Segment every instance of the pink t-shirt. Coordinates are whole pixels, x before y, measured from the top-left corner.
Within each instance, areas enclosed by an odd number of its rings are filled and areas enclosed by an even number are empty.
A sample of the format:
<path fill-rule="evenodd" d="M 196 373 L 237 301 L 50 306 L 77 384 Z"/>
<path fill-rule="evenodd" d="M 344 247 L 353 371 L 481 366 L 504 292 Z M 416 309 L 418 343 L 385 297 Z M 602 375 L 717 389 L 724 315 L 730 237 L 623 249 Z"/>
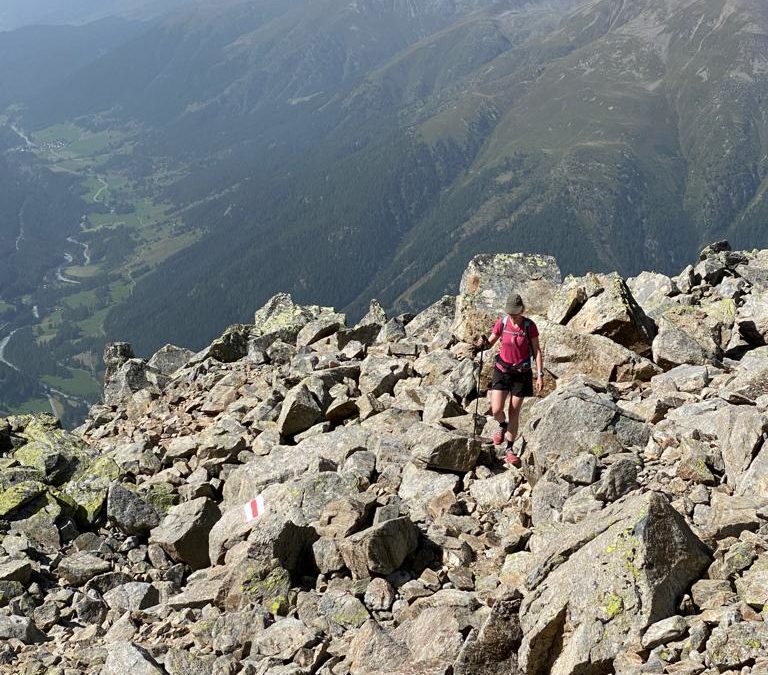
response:
<path fill-rule="evenodd" d="M 524 326 L 525 318 L 518 327 L 510 317 L 506 322 L 506 329 L 502 335 L 504 323 L 504 317 L 500 317 L 494 326 L 492 332 L 493 335 L 500 336 L 500 358 L 507 363 L 514 364 L 519 364 L 524 361 L 528 360 L 531 356 L 528 343 L 525 332 Z M 529 335 L 531 339 L 538 337 L 539 332 L 535 323 L 531 319 L 526 319 L 529 323 Z"/>

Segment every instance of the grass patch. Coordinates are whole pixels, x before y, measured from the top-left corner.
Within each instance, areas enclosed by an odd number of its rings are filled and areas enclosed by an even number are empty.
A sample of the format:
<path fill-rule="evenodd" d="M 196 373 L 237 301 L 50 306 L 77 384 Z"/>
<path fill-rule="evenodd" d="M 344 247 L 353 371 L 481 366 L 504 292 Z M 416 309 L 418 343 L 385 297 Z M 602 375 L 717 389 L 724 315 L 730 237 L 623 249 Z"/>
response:
<path fill-rule="evenodd" d="M 103 337 L 102 327 L 110 308 L 105 308 L 100 310 L 87 319 L 82 321 L 77 324 L 80 328 L 84 335 L 94 337 Z"/>
<path fill-rule="evenodd" d="M 50 412 L 51 408 L 50 401 L 46 398 L 34 398 L 36 399 L 31 399 L 9 409 L 8 413 L 11 415 L 17 415 L 35 412 Z"/>
<path fill-rule="evenodd" d="M 74 308 L 84 306 L 95 305 L 97 301 L 97 298 L 95 290 L 86 290 L 64 298 L 63 302 L 67 307 Z"/>
<path fill-rule="evenodd" d="M 98 397 L 101 391 L 99 384 L 93 379 L 88 371 L 81 369 L 69 368 L 70 377 L 59 377 L 47 375 L 43 376 L 42 380 L 49 386 L 68 395 L 76 397 L 85 398 Z"/>

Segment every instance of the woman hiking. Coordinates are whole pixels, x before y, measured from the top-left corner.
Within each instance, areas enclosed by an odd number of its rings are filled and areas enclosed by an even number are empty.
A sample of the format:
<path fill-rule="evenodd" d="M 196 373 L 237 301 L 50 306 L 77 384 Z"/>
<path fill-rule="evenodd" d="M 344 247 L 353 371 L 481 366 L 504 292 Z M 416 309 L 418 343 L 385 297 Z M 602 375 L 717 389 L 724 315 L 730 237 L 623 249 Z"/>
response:
<path fill-rule="evenodd" d="M 525 308 L 521 295 L 511 295 L 507 300 L 504 316 L 500 317 L 493 327 L 490 337 L 481 336 L 478 347 L 482 350 L 490 347 L 500 340 L 500 349 L 494 364 L 491 388 L 491 402 L 492 414 L 500 426 L 492 438 L 495 445 L 505 444 L 504 450 L 506 462 L 514 466 L 520 466 L 520 459 L 514 452 L 513 445 L 518 433 L 519 416 L 524 398 L 541 392 L 543 385 L 543 357 L 539 342 L 539 332 L 535 323 L 523 315 Z M 536 378 L 535 387 L 532 367 L 534 360 L 536 365 Z M 506 417 L 505 406 L 508 395 L 509 401 Z"/>

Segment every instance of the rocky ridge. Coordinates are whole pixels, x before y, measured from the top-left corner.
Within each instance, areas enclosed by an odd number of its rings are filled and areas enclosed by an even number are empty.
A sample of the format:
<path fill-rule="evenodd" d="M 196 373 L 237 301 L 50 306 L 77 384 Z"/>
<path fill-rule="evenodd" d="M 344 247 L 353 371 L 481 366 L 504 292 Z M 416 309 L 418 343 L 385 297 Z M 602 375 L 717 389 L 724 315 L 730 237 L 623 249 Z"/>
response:
<path fill-rule="evenodd" d="M 0 670 L 14 673 L 319 675 L 549 673 L 768 673 L 768 251 L 734 252 L 721 241 L 675 278 L 647 272 L 628 280 L 614 274 L 562 279 L 554 258 L 516 254 L 476 257 L 465 271 L 459 297 L 445 297 L 418 315 L 387 316 L 377 302 L 355 327 L 331 308 L 295 305 L 288 295 L 274 296 L 247 325 L 235 325 L 198 354 L 170 345 L 143 361 L 123 342 L 107 348 L 105 399 L 72 434 L 44 414 L 0 420 Z M 478 398 L 476 378 L 481 362 L 470 343 L 495 317 L 512 289 L 526 297 L 541 331 L 548 377 L 546 395 L 524 406 L 521 470 L 502 468 L 490 448 L 473 437 L 475 405 L 487 413 L 486 397 Z M 245 514 L 257 496 L 265 511 L 253 520 Z M 486 356 L 480 380 L 491 375 Z"/>

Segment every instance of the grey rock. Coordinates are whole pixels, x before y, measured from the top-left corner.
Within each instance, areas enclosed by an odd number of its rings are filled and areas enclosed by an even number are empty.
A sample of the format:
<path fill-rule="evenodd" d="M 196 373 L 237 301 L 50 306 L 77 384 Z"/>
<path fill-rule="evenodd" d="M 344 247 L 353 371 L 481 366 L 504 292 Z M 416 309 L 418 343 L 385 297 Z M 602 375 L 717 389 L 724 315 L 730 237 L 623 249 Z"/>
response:
<path fill-rule="evenodd" d="M 318 535 L 313 528 L 297 524 L 280 514 L 273 514 L 267 513 L 259 522 L 258 527 L 252 529 L 247 540 L 247 554 L 249 558 L 258 563 L 263 567 L 269 566 L 272 561 L 277 560 L 282 568 L 291 573 L 297 573 L 306 566 L 311 556 L 311 546 L 318 539 Z"/>
<path fill-rule="evenodd" d="M 635 300 L 630 290 L 622 278 L 617 273 L 607 275 L 597 275 L 595 284 L 602 290 L 589 298 L 575 316 L 568 323 L 569 327 L 579 332 L 603 335 L 639 354 L 648 354 L 655 334 L 655 326 Z"/>
<path fill-rule="evenodd" d="M 738 310 L 735 321 L 737 327 L 740 334 L 750 345 L 758 347 L 768 345 L 768 290 L 757 292 L 753 290 L 752 293 Z"/>
<path fill-rule="evenodd" d="M 628 459 L 621 459 L 610 465 L 604 475 L 599 484 L 595 488 L 594 493 L 597 498 L 606 502 L 612 502 L 640 486 L 637 480 L 638 470 L 636 463 L 632 460 Z"/>
<path fill-rule="evenodd" d="M 425 424 L 416 424 L 406 434 L 405 441 L 412 453 L 412 461 L 418 466 L 425 468 L 446 470 L 464 473 L 474 468 L 480 453 L 480 444 L 469 437 L 461 434 Z"/>
<path fill-rule="evenodd" d="M 268 300 L 254 315 L 254 324 L 251 330 L 251 349 L 267 350 L 277 339 L 290 344 L 295 344 L 299 333 L 308 323 L 329 315 L 337 316 L 331 308 L 297 305 L 289 294 L 279 293 Z"/>
<path fill-rule="evenodd" d="M 105 382 L 111 379 L 124 363 L 136 357 L 132 347 L 128 342 L 113 342 L 105 345 L 103 356 L 103 360 L 105 365 Z"/>
<path fill-rule="evenodd" d="M 532 457 L 535 475 L 540 476 L 547 470 L 577 457 L 584 452 L 600 457 L 631 447 L 643 448 L 647 442 L 650 434 L 649 425 L 626 414 L 618 407 L 609 394 L 594 389 L 583 382 L 573 381 L 558 390 L 536 405 L 524 430 L 524 448 Z"/>
<path fill-rule="evenodd" d="M 682 406 L 669 413 L 665 422 L 659 426 L 663 429 L 673 426 L 676 428 L 707 435 L 716 439 L 724 462 L 729 485 L 739 490 L 743 485 L 745 473 L 748 469 L 756 450 L 762 442 L 763 436 L 768 428 L 768 419 L 753 407 L 731 405 L 719 399 L 715 399 Z"/>
<path fill-rule="evenodd" d="M 149 369 L 146 362 L 140 359 L 130 359 L 122 364 L 104 384 L 104 400 L 107 405 L 125 405 L 135 393 L 151 386 L 151 382 L 148 378 Z"/>
<path fill-rule="evenodd" d="M 723 672 L 729 669 L 736 669 L 756 659 L 765 657 L 765 646 L 768 642 L 768 623 L 762 622 L 741 622 L 726 626 L 719 626 L 714 629 L 711 636 L 706 645 L 706 652 L 708 660 L 713 666 Z"/>
<path fill-rule="evenodd" d="M 118 586 L 104 594 L 104 600 L 109 607 L 121 613 L 140 610 L 156 605 L 159 601 L 159 594 L 157 589 L 151 584 L 144 582 L 129 582 L 129 583 Z"/>
<path fill-rule="evenodd" d="M 635 277 L 627 279 L 627 284 L 635 300 L 649 317 L 656 319 L 660 317 L 666 309 L 673 305 L 674 301 L 670 297 L 679 291 L 670 277 L 657 273 L 644 271 Z"/>
<path fill-rule="evenodd" d="M 496 476 L 474 481 L 469 490 L 471 496 L 483 511 L 493 511 L 504 508 L 510 501 L 515 490 L 521 482 L 521 475 L 517 472 L 507 471 Z"/>
<path fill-rule="evenodd" d="M 647 359 L 601 335 L 583 334 L 568 327 L 542 319 L 537 319 L 536 323 L 540 331 L 540 341 L 546 357 L 546 368 L 560 381 L 564 382 L 571 379 L 585 376 L 602 383 L 614 381 L 619 382 L 646 381 L 661 371 L 659 367 Z"/>
<path fill-rule="evenodd" d="M 737 366 L 733 379 L 729 380 L 725 386 L 728 391 L 746 399 L 754 401 L 761 396 L 768 394 L 768 347 L 760 347 L 746 354 Z"/>
<path fill-rule="evenodd" d="M 107 561 L 86 552 L 77 552 L 64 557 L 59 564 L 56 571 L 59 577 L 63 579 L 69 584 L 76 586 L 82 585 L 90 579 L 100 574 L 107 572 L 111 569 L 111 564 Z"/>
<path fill-rule="evenodd" d="M 322 421 L 324 416 L 322 408 L 310 390 L 304 382 L 288 392 L 283 403 L 277 425 L 281 434 L 285 436 L 293 436 L 307 430 L 317 423 Z"/>
<path fill-rule="evenodd" d="M 495 602 L 488 617 L 479 632 L 475 630 L 472 631 L 464 644 L 454 665 L 454 675 L 495 675 L 500 672 L 513 673 L 518 672 L 518 651 L 523 637 L 518 615 L 522 596 L 516 589 L 506 593 Z"/>
<path fill-rule="evenodd" d="M 297 346 L 308 346 L 334 334 L 345 326 L 346 320 L 344 314 L 331 313 L 327 313 L 314 320 L 310 321 L 298 332 L 296 340 Z"/>
<path fill-rule="evenodd" d="M 221 514 L 216 504 L 207 498 L 199 498 L 172 507 L 159 526 L 151 531 L 150 542 L 159 544 L 173 560 L 185 563 L 194 569 L 200 569 L 210 565 L 208 546 L 208 538 L 211 527 L 219 520 Z"/>
<path fill-rule="evenodd" d="M 558 481 L 547 473 L 543 478 L 536 483 L 531 494 L 531 521 L 536 526 L 543 525 L 560 521 L 562 509 L 571 491 L 571 487 L 563 481 Z"/>
<path fill-rule="evenodd" d="M 713 492 L 711 502 L 710 514 L 705 529 L 710 539 L 717 540 L 730 536 L 738 536 L 745 530 L 752 531 L 757 530 L 760 524 L 760 520 L 757 514 L 757 501 L 750 497 L 731 496 L 718 492 Z"/>
<path fill-rule="evenodd" d="M 405 327 L 407 337 L 417 339 L 423 342 L 430 342 L 442 333 L 450 329 L 453 322 L 456 309 L 456 296 L 443 296 L 442 298 L 415 316 Z"/>
<path fill-rule="evenodd" d="M 275 657 L 285 661 L 292 660 L 299 650 L 313 646 L 317 641 L 317 635 L 296 618 L 284 618 L 254 636 L 254 646 L 263 656 Z"/>
<path fill-rule="evenodd" d="M 29 582 L 32 572 L 32 566 L 30 560 L 25 558 L 20 558 L 16 559 L 10 558 L 0 558 L 0 582 L 18 582 L 25 585 Z"/>
<path fill-rule="evenodd" d="M 129 673 L 133 675 L 165 675 L 163 670 L 145 649 L 131 642 L 120 642 L 111 645 L 101 675 L 125 675 Z"/>
<path fill-rule="evenodd" d="M 688 623 L 684 617 L 677 615 L 663 619 L 649 626 L 642 638 L 642 646 L 647 649 L 652 649 L 657 646 L 680 638 L 686 634 L 688 630 Z"/>
<path fill-rule="evenodd" d="M 422 469 L 409 462 L 403 469 L 402 478 L 398 492 L 399 497 L 405 501 L 413 521 L 424 521 L 427 517 L 427 505 L 432 499 L 447 493 L 454 493 L 459 483 L 459 478 L 455 475 Z"/>
<path fill-rule="evenodd" d="M 169 675 L 212 675 L 216 659 L 215 655 L 196 655 L 181 649 L 171 648 L 166 655 L 163 664 L 165 669 Z"/>
<path fill-rule="evenodd" d="M 583 452 L 578 455 L 567 459 L 559 463 L 555 470 L 557 475 L 567 482 L 577 485 L 590 485 L 596 481 L 598 476 L 598 461 L 594 453 Z"/>
<path fill-rule="evenodd" d="M 418 530 L 408 518 L 403 517 L 384 522 L 354 535 L 342 541 L 341 552 L 347 566 L 356 578 L 363 578 L 374 574 L 387 575 L 397 570 L 406 558 L 416 550 L 419 539 Z"/>
<path fill-rule="evenodd" d="M 148 360 L 148 367 L 168 377 L 186 365 L 193 357 L 195 353 L 190 350 L 167 344 L 159 350 Z"/>
<path fill-rule="evenodd" d="M 374 578 L 366 589 L 364 600 L 365 606 L 372 611 L 386 611 L 390 609 L 395 600 L 396 596 L 395 590 L 387 580 L 382 578 Z"/>
<path fill-rule="evenodd" d="M 8 616 L 0 616 L 0 640 L 18 640 L 26 644 L 33 644 L 41 642 L 45 639 L 45 635 L 37 628 L 33 620 L 27 617 L 14 615 Z"/>
<path fill-rule="evenodd" d="M 134 490 L 117 483 L 110 485 L 107 501 L 107 515 L 117 526 L 123 532 L 130 535 L 136 535 L 145 534 L 160 524 L 160 516 L 156 509 Z"/>
<path fill-rule="evenodd" d="M 520 620 L 525 636 L 519 653 L 522 668 L 531 673 L 544 673 L 551 667 L 557 672 L 569 672 L 598 663 L 610 664 L 622 646 L 632 640 L 638 641 L 650 625 L 672 614 L 678 598 L 709 562 L 706 549 L 664 497 L 655 493 L 647 493 L 615 504 L 552 537 L 551 542 L 537 557 L 540 562 L 528 579 L 529 592 L 524 599 L 520 612 Z M 576 629 L 571 633 L 565 633 L 565 617 L 569 615 Z"/>
<path fill-rule="evenodd" d="M 361 370 L 359 387 L 362 393 L 378 397 L 384 394 L 392 394 L 396 383 L 400 380 L 407 378 L 409 373 L 409 366 L 406 360 L 383 357 L 370 356 L 363 363 Z"/>
<path fill-rule="evenodd" d="M 313 559 L 316 567 L 321 574 L 327 574 L 338 571 L 344 568 L 344 562 L 339 549 L 339 544 L 337 540 L 331 537 L 326 536 L 322 536 L 312 544 Z"/>
<path fill-rule="evenodd" d="M 688 333 L 664 316 L 658 320 L 658 333 L 653 342 L 652 348 L 654 361 L 663 367 L 667 369 L 686 364 L 700 365 L 711 363 L 715 358 L 714 352 L 704 348 Z"/>

